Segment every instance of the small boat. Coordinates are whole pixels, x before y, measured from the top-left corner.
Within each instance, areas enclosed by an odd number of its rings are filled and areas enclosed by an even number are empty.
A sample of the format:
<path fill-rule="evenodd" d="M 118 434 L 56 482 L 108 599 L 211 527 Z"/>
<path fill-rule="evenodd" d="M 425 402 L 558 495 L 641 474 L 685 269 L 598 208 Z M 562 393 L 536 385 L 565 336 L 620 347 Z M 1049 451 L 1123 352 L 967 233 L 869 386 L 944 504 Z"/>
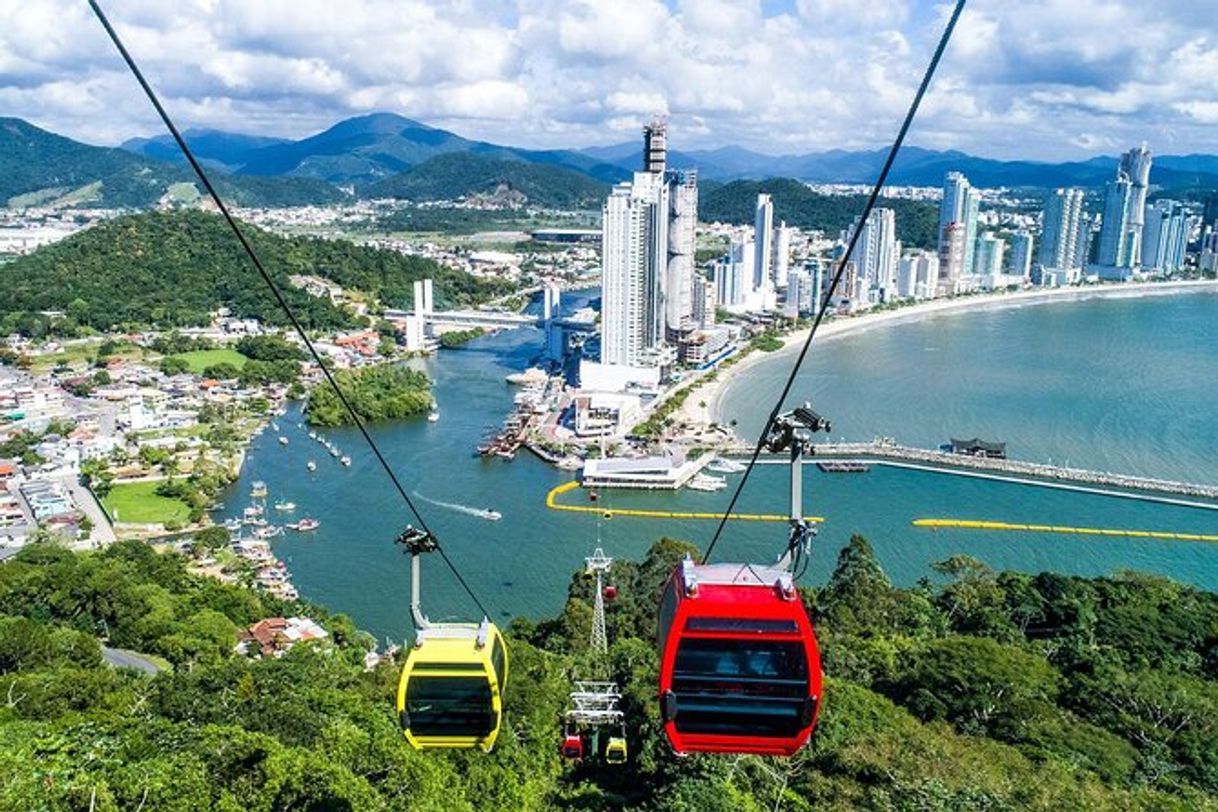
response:
<path fill-rule="evenodd" d="M 427 418 L 428 422 L 435 423 L 439 421 L 440 417 L 439 410 L 433 409 L 428 413 Z"/>
<path fill-rule="evenodd" d="M 491 509 L 486 509 L 480 512 L 480 517 L 490 521 L 497 521 L 501 519 L 503 515 L 499 512 Z"/>
<path fill-rule="evenodd" d="M 306 532 L 314 530 L 318 528 L 320 524 L 318 520 L 311 518 L 305 518 L 292 525 L 287 525 L 291 528 L 299 532 Z"/>
<path fill-rule="evenodd" d="M 340 452 L 337 447 L 331 446 L 329 450 L 331 456 L 336 458 L 340 456 Z"/>
<path fill-rule="evenodd" d="M 290 512 L 295 510 L 297 506 L 294 502 L 288 501 L 282 501 L 274 503 L 274 508 L 279 511 Z"/>
<path fill-rule="evenodd" d="M 344 456 L 339 460 L 343 466 L 350 466 L 352 463 L 352 459 L 348 456 Z"/>
<path fill-rule="evenodd" d="M 311 472 L 316 471 L 317 467 L 315 461 L 309 460 L 306 464 L 306 468 Z"/>
<path fill-rule="evenodd" d="M 316 440 L 318 439 L 318 434 L 314 431 L 310 431 L 308 434 L 309 439 Z"/>
<path fill-rule="evenodd" d="M 713 492 L 721 490 L 727 487 L 726 479 L 699 474 L 693 477 L 687 484 L 687 487 L 692 490 L 706 492 Z"/>
<path fill-rule="evenodd" d="M 282 534 L 283 531 L 281 527 L 271 525 L 269 526 L 260 527 L 253 532 L 256 538 L 265 539 L 272 538 Z"/>
<path fill-rule="evenodd" d="M 284 446 L 288 445 L 289 441 L 286 436 L 279 436 L 278 440 L 279 444 Z"/>
<path fill-rule="evenodd" d="M 267 487 L 265 482 L 261 481 L 253 481 L 251 488 L 251 496 L 255 498 L 265 497 L 267 494 Z"/>
<path fill-rule="evenodd" d="M 252 505 L 243 509 L 243 517 L 247 519 L 259 517 L 263 515 L 264 511 L 262 507 L 258 505 Z"/>
<path fill-rule="evenodd" d="M 231 532 L 239 532 L 242 526 L 242 521 L 236 518 L 232 518 L 225 521 L 222 526 Z"/>
<path fill-rule="evenodd" d="M 718 457 L 707 464 L 706 469 L 713 472 L 720 473 L 739 473 L 744 471 L 746 466 L 739 462 L 722 457 Z"/>
<path fill-rule="evenodd" d="M 272 422 L 271 425 L 272 430 L 278 432 L 279 430 L 279 424 L 276 422 Z"/>

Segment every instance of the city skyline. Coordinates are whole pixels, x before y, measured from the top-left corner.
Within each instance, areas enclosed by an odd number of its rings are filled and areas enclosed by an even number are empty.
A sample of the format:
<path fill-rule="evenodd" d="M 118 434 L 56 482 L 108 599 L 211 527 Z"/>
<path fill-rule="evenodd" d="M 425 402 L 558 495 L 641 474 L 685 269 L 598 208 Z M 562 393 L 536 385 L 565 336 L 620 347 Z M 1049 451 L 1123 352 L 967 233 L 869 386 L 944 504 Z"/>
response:
<path fill-rule="evenodd" d="M 113 0 L 109 11 L 183 126 L 292 137 L 314 133 L 344 117 L 388 110 L 475 138 L 502 140 L 508 131 L 521 146 L 574 148 L 626 142 L 651 115 L 664 113 L 688 150 L 737 145 L 769 155 L 881 147 L 888 143 L 941 25 L 946 4 L 888 0 L 860 15 L 838 0 L 726 3 L 721 0 L 628 0 L 622 3 L 469 0 L 447 5 L 369 0 L 345 4 L 339 18 L 332 2 L 178 5 Z M 1218 51 L 1204 35 L 1206 14 L 1194 4 L 1076 3 L 1042 0 L 1012 8 L 995 0 L 970 3 L 909 143 L 1001 158 L 1062 161 L 1112 153 L 1130 143 L 1153 140 L 1164 154 L 1206 150 L 1211 142 L 1207 126 L 1218 120 L 1211 78 Z M 160 130 L 83 4 L 62 0 L 32 5 L 0 0 L 0 111 L 93 143 L 115 144 L 129 137 L 155 135 Z M 743 33 L 766 48 L 742 49 Z M 1119 35 L 1132 27 L 1142 32 L 1136 40 Z"/>

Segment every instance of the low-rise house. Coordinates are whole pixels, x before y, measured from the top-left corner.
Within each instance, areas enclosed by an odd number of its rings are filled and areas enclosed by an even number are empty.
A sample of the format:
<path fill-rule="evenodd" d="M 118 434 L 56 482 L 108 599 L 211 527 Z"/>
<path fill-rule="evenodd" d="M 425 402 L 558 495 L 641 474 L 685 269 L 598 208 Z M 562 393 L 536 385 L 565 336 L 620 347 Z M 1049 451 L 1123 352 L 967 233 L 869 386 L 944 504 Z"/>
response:
<path fill-rule="evenodd" d="M 296 644 L 301 642 L 325 640 L 329 637 L 327 631 L 308 617 L 294 617 L 286 618 L 278 617 L 263 619 L 239 634 L 239 640 L 236 649 L 238 653 L 251 656 L 280 657 Z"/>

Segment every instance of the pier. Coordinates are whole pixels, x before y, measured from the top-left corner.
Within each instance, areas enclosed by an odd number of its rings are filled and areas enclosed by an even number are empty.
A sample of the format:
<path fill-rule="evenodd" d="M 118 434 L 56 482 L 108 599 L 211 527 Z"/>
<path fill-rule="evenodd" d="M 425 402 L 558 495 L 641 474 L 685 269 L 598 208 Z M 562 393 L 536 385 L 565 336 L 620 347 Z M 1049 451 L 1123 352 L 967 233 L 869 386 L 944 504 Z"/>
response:
<path fill-rule="evenodd" d="M 934 450 L 922 449 L 884 442 L 880 443 L 843 443 L 817 444 L 813 451 L 813 460 L 838 460 L 869 464 L 891 464 L 947 473 L 975 472 L 995 478 L 1010 478 L 1015 481 L 1032 480 L 1039 484 L 1071 486 L 1081 489 L 1111 488 L 1138 493 L 1126 494 L 1135 498 L 1142 494 L 1218 501 L 1218 486 L 1207 485 L 1066 467 L 1016 460 L 957 454 Z M 1218 505 L 1158 498 L 1159 501 L 1193 507 L 1218 508 Z M 736 444 L 721 451 L 733 454 L 751 454 L 752 447 Z M 777 464 L 779 460 L 762 458 L 758 463 Z"/>
<path fill-rule="evenodd" d="M 604 519 L 618 517 L 707 520 L 721 521 L 724 515 L 719 512 L 697 512 L 642 509 L 612 508 L 592 506 L 560 504 L 557 497 L 580 488 L 579 481 L 571 481 L 552 488 L 547 494 L 545 502 L 547 509 L 564 512 L 601 514 Z M 790 516 L 778 514 L 733 513 L 728 515 L 729 520 L 760 522 L 790 522 Z M 825 518 L 817 516 L 804 516 L 806 522 L 813 523 L 822 523 Z"/>

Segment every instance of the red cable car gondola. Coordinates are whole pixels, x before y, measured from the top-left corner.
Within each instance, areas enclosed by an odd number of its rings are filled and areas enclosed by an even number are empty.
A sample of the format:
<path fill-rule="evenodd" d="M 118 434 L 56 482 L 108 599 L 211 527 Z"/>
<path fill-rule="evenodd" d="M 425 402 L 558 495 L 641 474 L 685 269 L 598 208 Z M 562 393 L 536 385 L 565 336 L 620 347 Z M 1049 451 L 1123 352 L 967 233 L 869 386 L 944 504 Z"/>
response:
<path fill-rule="evenodd" d="M 565 758 L 571 760 L 582 760 L 585 754 L 583 737 L 577 733 L 569 733 L 564 735 L 563 741 L 561 747 L 561 755 Z"/>
<path fill-rule="evenodd" d="M 820 659 L 814 630 L 795 588 L 793 578 L 786 569 L 739 564 L 696 565 L 688 558 L 666 585 L 660 616 L 660 701 L 665 733 L 676 752 L 748 753 L 791 756 L 805 744 L 817 722 L 822 679 Z"/>

